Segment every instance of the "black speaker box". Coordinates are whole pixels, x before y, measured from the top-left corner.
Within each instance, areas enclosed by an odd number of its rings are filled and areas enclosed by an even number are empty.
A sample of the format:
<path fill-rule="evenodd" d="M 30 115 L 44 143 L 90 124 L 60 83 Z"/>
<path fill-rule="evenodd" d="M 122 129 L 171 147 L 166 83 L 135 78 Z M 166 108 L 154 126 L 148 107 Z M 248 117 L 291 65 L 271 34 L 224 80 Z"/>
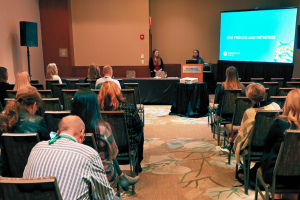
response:
<path fill-rule="evenodd" d="M 296 39 L 296 49 L 300 49 L 300 25 L 297 25 L 296 37 L 295 35 Z"/>
<path fill-rule="evenodd" d="M 37 28 L 37 23 L 35 22 L 20 21 L 20 38 L 21 46 L 28 46 L 37 47 L 38 45 Z"/>

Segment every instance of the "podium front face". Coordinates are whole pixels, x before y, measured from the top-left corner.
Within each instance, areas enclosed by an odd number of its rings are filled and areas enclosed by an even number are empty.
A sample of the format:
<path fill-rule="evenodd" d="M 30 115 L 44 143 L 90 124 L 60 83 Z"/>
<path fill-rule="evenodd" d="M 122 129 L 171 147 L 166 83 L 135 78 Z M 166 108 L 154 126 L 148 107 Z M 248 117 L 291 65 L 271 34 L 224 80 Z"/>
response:
<path fill-rule="evenodd" d="M 190 77 L 194 78 L 198 78 L 198 82 L 203 82 L 203 64 L 181 64 L 181 78 Z"/>

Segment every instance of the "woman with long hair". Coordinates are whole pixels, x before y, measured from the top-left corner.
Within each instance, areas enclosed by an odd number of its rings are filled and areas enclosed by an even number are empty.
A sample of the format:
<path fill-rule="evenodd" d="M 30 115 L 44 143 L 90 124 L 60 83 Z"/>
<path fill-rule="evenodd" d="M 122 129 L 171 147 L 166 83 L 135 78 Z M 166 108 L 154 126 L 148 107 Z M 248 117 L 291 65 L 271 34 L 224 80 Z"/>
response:
<path fill-rule="evenodd" d="M 142 169 L 141 166 L 141 162 L 143 159 L 143 147 L 144 141 L 143 124 L 138 113 L 138 111 L 134 105 L 126 102 L 122 94 L 120 89 L 116 83 L 112 81 L 107 81 L 102 84 L 98 97 L 99 104 L 101 110 L 106 111 L 118 111 L 123 110 L 125 114 L 125 118 L 126 120 L 130 143 L 130 150 L 134 150 L 134 149 L 138 148 L 138 159 L 136 171 L 141 173 Z"/>
<path fill-rule="evenodd" d="M 149 60 L 149 66 L 151 74 L 151 77 L 154 77 L 156 72 L 163 71 L 164 71 L 164 66 L 162 58 L 159 56 L 159 52 L 156 48 L 155 50 L 154 48 L 152 56 Z"/>
<path fill-rule="evenodd" d="M 3 133 L 38 133 L 40 140 L 49 140 L 50 138 L 48 129 L 45 121 L 42 117 L 34 115 L 38 108 L 42 103 L 42 99 L 40 95 L 34 87 L 30 86 L 24 86 L 23 88 L 19 89 L 16 95 L 16 99 L 8 102 L 3 112 L 0 116 L 0 135 Z M 5 149 L 1 149 L 3 158 L 5 166 L 6 160 L 6 156 Z M 0 141 L 3 148 L 3 139 L 1 137 Z"/>
<path fill-rule="evenodd" d="M 13 90 L 16 90 L 17 91 L 22 88 L 26 86 L 31 86 L 30 82 L 30 78 L 28 73 L 25 71 L 21 71 L 17 73 L 15 81 L 15 85 Z"/>
<path fill-rule="evenodd" d="M 93 63 L 89 66 L 88 70 L 88 74 L 85 79 L 85 82 L 87 82 L 87 79 L 97 79 L 101 78 L 100 74 L 98 70 L 100 69 L 99 66 Z"/>
<path fill-rule="evenodd" d="M 129 189 L 128 186 L 134 184 L 140 180 L 138 176 L 134 177 L 130 177 L 123 173 L 119 166 L 118 162 L 116 159 L 118 152 L 118 148 L 115 141 L 112 131 L 109 124 L 105 123 L 101 117 L 100 110 L 96 94 L 90 90 L 86 89 L 80 89 L 75 95 L 72 101 L 71 115 L 77 115 L 82 119 L 85 124 L 86 129 L 84 130 L 88 133 L 93 133 L 95 137 L 98 150 L 105 170 L 109 181 L 115 180 L 117 172 L 120 177 L 120 184 L 123 189 L 127 191 Z"/>
<path fill-rule="evenodd" d="M 45 78 L 49 80 L 59 80 L 59 84 L 62 84 L 61 78 L 58 75 L 58 69 L 55 63 L 49 63 L 46 69 L 46 76 Z"/>
<path fill-rule="evenodd" d="M 0 67 L 0 102 L 2 105 L 3 108 L 4 106 L 4 99 L 7 98 L 7 94 L 6 92 L 7 90 L 11 90 L 12 89 L 10 84 L 8 82 L 7 84 L 8 77 L 8 73 L 6 68 L 4 67 Z"/>
<path fill-rule="evenodd" d="M 216 115 L 219 116 L 220 116 L 220 112 L 222 104 L 222 102 L 225 90 L 232 89 L 241 89 L 242 91 L 242 95 L 245 96 L 245 89 L 244 85 L 240 83 L 239 78 L 238 72 L 236 68 L 232 66 L 226 69 L 226 81 L 222 83 L 222 84 L 219 88 L 216 94 L 216 102 L 219 104 L 217 109 L 216 111 Z"/>
<path fill-rule="evenodd" d="M 204 64 L 204 60 L 200 57 L 199 50 L 195 49 L 193 51 L 193 55 L 192 60 L 197 60 L 198 62 L 198 64 Z"/>

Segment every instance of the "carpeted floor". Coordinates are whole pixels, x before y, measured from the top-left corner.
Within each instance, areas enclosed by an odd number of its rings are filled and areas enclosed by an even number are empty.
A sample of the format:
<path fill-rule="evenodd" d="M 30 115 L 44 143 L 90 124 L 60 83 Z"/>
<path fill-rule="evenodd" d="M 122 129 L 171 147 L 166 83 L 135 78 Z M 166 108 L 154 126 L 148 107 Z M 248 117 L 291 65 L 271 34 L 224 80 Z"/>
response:
<path fill-rule="evenodd" d="M 208 200 L 212 199 L 225 200 L 254 199 L 254 191 L 249 189 L 249 195 L 244 195 L 244 187 L 233 187 L 241 184 L 235 180 L 235 160 L 232 156 L 231 166 L 227 164 L 227 153 L 223 153 L 219 148 L 207 124 L 207 117 L 199 118 L 187 118 L 171 115 L 169 115 L 170 106 L 145 106 L 145 125 L 144 132 L 145 136 L 144 153 L 144 159 L 142 163 L 143 171 L 140 175 L 140 180 L 136 185 L 136 194 L 132 195 L 128 192 L 122 192 L 122 199 L 157 200 L 163 199 L 182 200 L 197 200 L 195 199 Z M 127 173 L 128 166 L 120 166 Z"/>

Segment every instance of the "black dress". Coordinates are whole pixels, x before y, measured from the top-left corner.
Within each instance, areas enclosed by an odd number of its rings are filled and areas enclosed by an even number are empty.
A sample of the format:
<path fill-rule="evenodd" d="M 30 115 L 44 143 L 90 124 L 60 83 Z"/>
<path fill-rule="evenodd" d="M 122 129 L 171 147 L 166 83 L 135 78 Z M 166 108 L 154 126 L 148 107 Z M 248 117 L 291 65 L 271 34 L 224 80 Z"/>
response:
<path fill-rule="evenodd" d="M 154 70 L 157 66 L 158 67 L 164 71 L 164 66 L 163 61 L 160 57 L 161 61 L 161 64 L 158 66 L 154 65 L 154 61 L 152 56 L 149 60 L 149 65 L 151 76 L 151 77 L 155 77 L 155 74 Z"/>

